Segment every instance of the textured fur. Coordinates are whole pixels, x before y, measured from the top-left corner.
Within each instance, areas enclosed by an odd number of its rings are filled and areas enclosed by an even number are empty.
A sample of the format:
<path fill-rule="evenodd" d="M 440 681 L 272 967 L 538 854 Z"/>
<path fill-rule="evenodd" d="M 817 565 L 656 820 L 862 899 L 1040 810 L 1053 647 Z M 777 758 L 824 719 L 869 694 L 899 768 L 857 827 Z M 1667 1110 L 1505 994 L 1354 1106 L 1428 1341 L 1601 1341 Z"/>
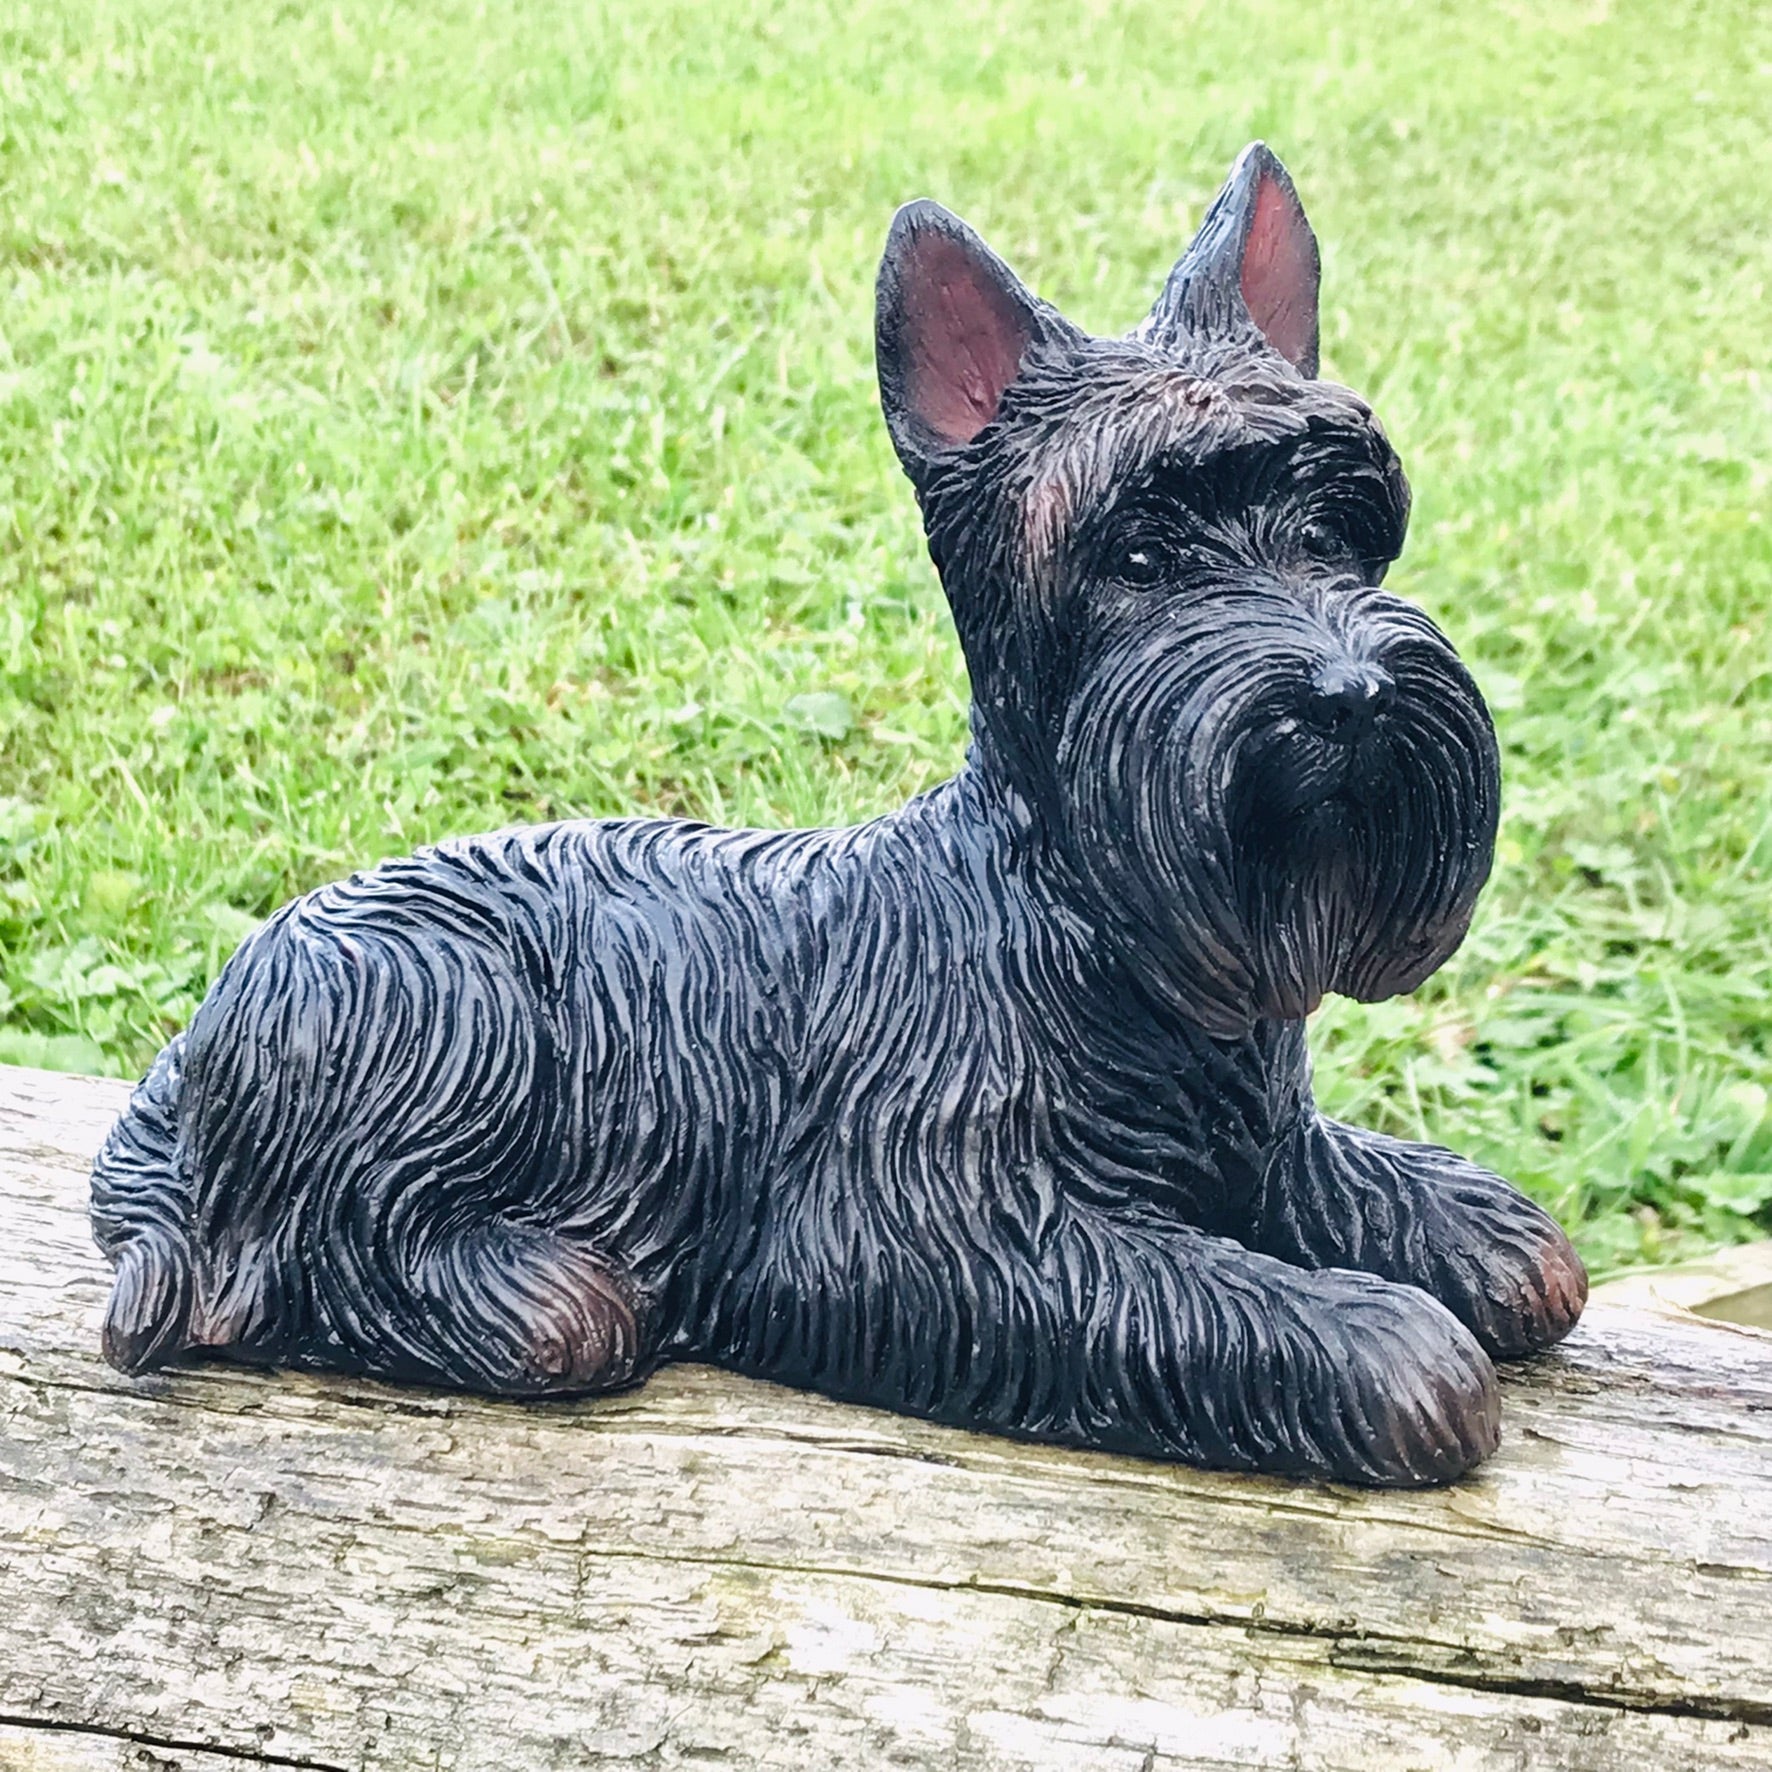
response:
<path fill-rule="evenodd" d="M 1441 634 L 1379 582 L 1402 543 L 1408 491 L 1384 434 L 1355 395 L 1315 380 L 1317 251 L 1286 175 L 1259 146 L 1244 156 L 1150 317 L 1128 340 L 1089 339 L 1029 294 L 959 221 L 927 203 L 900 212 L 882 266 L 878 334 L 883 404 L 954 610 L 974 687 L 973 745 L 958 777 L 897 813 L 854 829 L 757 834 L 665 821 L 573 822 L 448 843 L 298 899 L 252 935 L 140 1088 L 95 1166 L 94 1227 L 118 1269 L 104 1347 L 129 1372 L 200 1354 L 525 1394 L 588 1392 L 635 1382 L 663 1360 L 693 1358 L 967 1426 L 1221 1465 L 1402 1485 L 1456 1477 L 1496 1444 L 1499 1410 L 1490 1361 L 1553 1342 L 1579 1315 L 1586 1279 L 1563 1233 L 1511 1187 L 1453 1155 L 1333 1124 L 1313 1107 L 1301 1020 L 1328 989 L 1373 998 L 1413 987 L 1458 945 L 1489 864 L 1499 794 L 1494 740 L 1480 695 Z"/>

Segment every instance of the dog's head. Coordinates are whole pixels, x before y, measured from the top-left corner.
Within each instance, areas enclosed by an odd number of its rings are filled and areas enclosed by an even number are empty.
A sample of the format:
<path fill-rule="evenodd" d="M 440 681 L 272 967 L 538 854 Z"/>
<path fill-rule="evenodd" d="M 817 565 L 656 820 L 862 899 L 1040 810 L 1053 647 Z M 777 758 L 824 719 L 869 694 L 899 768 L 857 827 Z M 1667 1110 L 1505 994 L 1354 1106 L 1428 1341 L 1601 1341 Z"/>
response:
<path fill-rule="evenodd" d="M 1087 909 L 1159 1001 L 1216 1034 L 1236 1035 L 1261 1016 L 1302 1017 L 1330 990 L 1370 1000 L 1413 988 L 1458 946 L 1490 864 L 1500 791 L 1493 729 L 1478 691 L 1448 642 L 1422 612 L 1379 586 L 1404 541 L 1409 491 L 1396 456 L 1368 406 L 1346 389 L 1316 379 L 1318 250 L 1288 175 L 1265 147 L 1246 150 L 1146 320 L 1125 339 L 1093 339 L 1034 297 L 958 218 L 925 201 L 899 211 L 881 267 L 876 338 L 883 405 L 896 450 L 916 488 L 973 681 L 975 757 L 1023 800 L 1087 898 Z"/>

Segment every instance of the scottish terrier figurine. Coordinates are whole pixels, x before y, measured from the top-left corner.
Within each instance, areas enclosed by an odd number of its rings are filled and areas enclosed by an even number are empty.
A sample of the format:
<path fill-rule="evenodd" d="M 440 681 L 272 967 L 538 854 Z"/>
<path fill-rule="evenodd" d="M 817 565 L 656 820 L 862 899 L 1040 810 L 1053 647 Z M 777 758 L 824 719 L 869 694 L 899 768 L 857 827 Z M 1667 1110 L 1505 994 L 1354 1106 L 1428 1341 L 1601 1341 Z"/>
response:
<path fill-rule="evenodd" d="M 252 935 L 138 1089 L 94 1168 L 95 1233 L 117 1269 L 103 1349 L 127 1373 L 201 1355 L 539 1397 L 630 1386 L 666 1360 L 697 1360 L 961 1426 L 1219 1466 L 1399 1486 L 1455 1479 L 1497 1445 L 1495 1358 L 1527 1355 L 1566 1334 L 1585 1302 L 1585 1271 L 1557 1224 L 1503 1181 L 1449 1152 L 1335 1124 L 1314 1108 L 1302 1022 L 1328 990 L 1371 1001 L 1414 988 L 1460 943 L 1492 857 L 1499 763 L 1485 704 L 1443 635 L 1380 581 L 1404 542 L 1407 484 L 1380 425 L 1352 392 L 1316 379 L 1318 250 L 1286 172 L 1260 144 L 1244 153 L 1146 320 L 1124 339 L 1091 338 L 1032 295 L 962 222 L 926 201 L 898 213 L 879 274 L 877 344 L 882 405 L 953 611 L 973 686 L 972 746 L 958 776 L 896 813 L 853 829 L 759 834 L 649 819 L 563 823 L 446 843 L 295 900 Z"/>

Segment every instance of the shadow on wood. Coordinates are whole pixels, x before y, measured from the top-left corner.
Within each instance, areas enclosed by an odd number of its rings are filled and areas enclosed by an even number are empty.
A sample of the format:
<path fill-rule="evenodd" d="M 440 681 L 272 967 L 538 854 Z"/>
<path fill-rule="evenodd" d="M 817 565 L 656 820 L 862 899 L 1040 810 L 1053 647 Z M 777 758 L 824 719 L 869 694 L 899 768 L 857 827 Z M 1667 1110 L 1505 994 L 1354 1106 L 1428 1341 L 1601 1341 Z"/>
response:
<path fill-rule="evenodd" d="M 976 1438 L 685 1367 L 619 1399 L 528 1407 L 217 1368 L 128 1382 L 99 1362 L 96 1327 L 109 1278 L 86 1232 L 86 1171 L 125 1085 L 0 1069 L 0 1768 L 428 1767 L 513 1771 L 594 1765 L 1174 1771 L 1181 1768 L 1763 1768 L 1772 1763 L 1772 1335 L 1598 1306 L 1564 1348 L 1509 1376 L 1503 1451 L 1456 1489 L 1403 1496 L 1236 1477 Z"/>

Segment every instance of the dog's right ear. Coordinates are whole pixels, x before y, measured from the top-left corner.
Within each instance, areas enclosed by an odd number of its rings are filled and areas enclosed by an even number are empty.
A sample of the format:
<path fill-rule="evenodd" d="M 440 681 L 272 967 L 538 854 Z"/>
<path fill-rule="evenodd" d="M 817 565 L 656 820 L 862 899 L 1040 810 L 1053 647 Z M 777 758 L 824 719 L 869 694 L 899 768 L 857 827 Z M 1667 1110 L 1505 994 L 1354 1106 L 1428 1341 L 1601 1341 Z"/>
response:
<path fill-rule="evenodd" d="M 876 358 L 883 412 L 901 463 L 918 486 L 942 452 L 968 444 L 993 420 L 1029 349 L 1063 324 L 958 217 L 929 200 L 918 200 L 901 207 L 893 221 L 878 274 L 876 315 Z"/>
<path fill-rule="evenodd" d="M 1149 317 L 1133 335 L 1170 348 L 1184 348 L 1197 339 L 1244 336 L 1275 351 L 1309 380 L 1318 376 L 1320 253 L 1290 175 L 1264 143 L 1255 142 L 1240 155 L 1194 239 L 1175 266 Z"/>

